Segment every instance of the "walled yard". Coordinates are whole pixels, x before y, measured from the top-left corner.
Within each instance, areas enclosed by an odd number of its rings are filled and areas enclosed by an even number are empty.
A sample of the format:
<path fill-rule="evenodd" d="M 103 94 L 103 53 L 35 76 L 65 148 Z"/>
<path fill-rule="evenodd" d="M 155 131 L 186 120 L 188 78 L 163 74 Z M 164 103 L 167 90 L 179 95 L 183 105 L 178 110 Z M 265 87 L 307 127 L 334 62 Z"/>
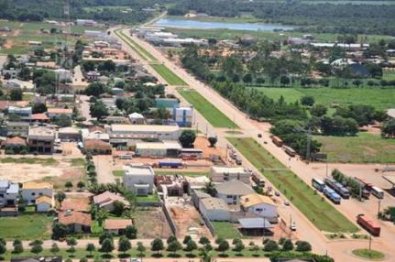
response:
<path fill-rule="evenodd" d="M 171 230 L 164 214 L 160 207 L 146 207 L 144 208 L 137 208 L 133 215 L 134 219 L 138 232 L 138 237 L 142 239 L 153 238 L 159 237 L 160 238 L 168 238 L 171 234 Z"/>

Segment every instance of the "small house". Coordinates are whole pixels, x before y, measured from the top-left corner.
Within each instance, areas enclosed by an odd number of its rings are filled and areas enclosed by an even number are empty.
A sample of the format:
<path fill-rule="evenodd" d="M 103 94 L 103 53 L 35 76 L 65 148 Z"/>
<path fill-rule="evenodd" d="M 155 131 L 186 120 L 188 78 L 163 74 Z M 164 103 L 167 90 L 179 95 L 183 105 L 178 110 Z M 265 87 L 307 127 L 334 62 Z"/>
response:
<path fill-rule="evenodd" d="M 230 210 L 228 206 L 224 200 L 219 198 L 208 197 L 200 200 L 199 205 L 199 209 L 203 216 L 204 216 L 211 221 L 229 221 L 230 219 Z"/>
<path fill-rule="evenodd" d="M 104 230 L 112 234 L 121 235 L 125 233 L 125 229 L 129 226 L 133 226 L 132 220 L 128 219 L 106 219 L 104 223 Z"/>
<path fill-rule="evenodd" d="M 235 205 L 239 205 L 240 203 L 240 199 L 242 196 L 252 194 L 256 192 L 252 189 L 252 187 L 238 180 L 233 180 L 231 181 L 225 182 L 221 184 L 216 185 L 215 188 L 217 193 L 217 197 L 222 199 L 228 204 Z"/>

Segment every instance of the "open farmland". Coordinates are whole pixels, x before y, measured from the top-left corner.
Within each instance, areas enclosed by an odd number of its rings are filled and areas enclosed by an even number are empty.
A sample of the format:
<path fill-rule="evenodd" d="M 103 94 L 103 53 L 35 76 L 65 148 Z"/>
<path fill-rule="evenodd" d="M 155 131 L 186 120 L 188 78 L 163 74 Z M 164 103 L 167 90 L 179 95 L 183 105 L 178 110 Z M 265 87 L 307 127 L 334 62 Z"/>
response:
<path fill-rule="evenodd" d="M 209 123 L 215 127 L 222 128 L 237 128 L 237 125 L 232 121 L 205 98 L 197 92 L 191 89 L 187 89 L 179 89 L 179 93 L 195 108 L 200 112 Z"/>
<path fill-rule="evenodd" d="M 29 41 L 37 41 L 42 42 L 42 46 L 45 48 L 52 48 L 65 41 L 65 36 L 62 34 L 56 34 L 44 33 L 40 30 L 49 30 L 52 28 L 65 31 L 65 27 L 41 22 L 14 22 L 2 20 L 0 23 L 0 27 L 9 27 L 12 32 L 3 32 L 0 37 L 6 40 L 0 53 L 5 54 L 14 54 L 14 55 L 27 53 L 29 51 L 34 49 L 35 47 L 29 45 Z M 71 26 L 71 33 L 81 34 L 81 36 L 68 36 L 67 40 L 70 45 L 74 45 L 78 39 L 83 39 L 82 33 L 83 34 L 85 30 L 93 30 L 93 27 L 77 26 Z M 94 30 L 98 30 L 96 27 Z"/>
<path fill-rule="evenodd" d="M 381 109 L 382 110 L 394 107 L 395 102 L 395 89 L 367 88 L 350 88 L 346 89 L 324 88 L 263 88 L 256 88 L 265 94 L 269 97 L 275 99 L 279 99 L 282 95 L 286 102 L 294 102 L 300 100 L 301 97 L 306 96 L 314 96 L 316 104 L 322 104 L 329 107 L 333 105 L 367 104 L 373 106 L 377 109 Z"/>
<path fill-rule="evenodd" d="M 353 232 L 357 231 L 357 227 L 332 206 L 323 198 L 315 193 L 312 188 L 301 180 L 298 176 L 287 169 L 267 151 L 254 140 L 251 138 L 227 138 L 235 148 L 237 148 L 258 170 L 273 169 L 269 171 L 263 171 L 263 175 L 280 191 L 320 230 L 328 232 Z"/>
<path fill-rule="evenodd" d="M 360 132 L 357 136 L 349 137 L 327 136 L 315 136 L 314 138 L 318 140 L 322 145 L 321 151 L 327 153 L 329 162 L 358 163 L 395 163 L 395 140 L 385 139 L 378 135 Z"/>

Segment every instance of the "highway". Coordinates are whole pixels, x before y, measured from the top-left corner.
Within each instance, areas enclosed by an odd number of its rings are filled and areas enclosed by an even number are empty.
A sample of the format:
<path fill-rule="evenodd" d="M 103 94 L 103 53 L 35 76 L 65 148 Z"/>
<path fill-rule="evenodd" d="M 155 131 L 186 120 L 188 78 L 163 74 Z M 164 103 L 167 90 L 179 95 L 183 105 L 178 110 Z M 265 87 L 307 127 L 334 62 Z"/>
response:
<path fill-rule="evenodd" d="M 242 112 L 208 86 L 197 80 L 184 69 L 168 59 L 159 51 L 156 48 L 136 37 L 132 36 L 133 41 L 142 47 L 151 54 L 162 64 L 166 66 L 179 76 L 192 88 L 205 97 L 221 111 L 238 125 L 242 133 L 240 136 L 252 137 L 281 162 L 309 184 L 312 177 L 321 176 L 325 176 L 325 164 L 307 164 L 299 160 L 294 159 L 290 160 L 289 156 L 281 149 L 270 142 L 264 144 L 264 141 L 270 141 L 269 134 L 270 125 L 263 123 L 259 123 L 250 119 Z M 282 206 L 279 208 L 280 216 L 287 220 L 292 217 L 297 226 L 298 238 L 309 241 L 313 246 L 314 252 L 321 254 L 327 253 L 338 261 L 361 261 L 360 259 L 352 255 L 351 250 L 359 248 L 367 248 L 368 244 L 367 240 L 346 239 L 336 240 L 329 240 L 325 237 L 324 232 L 320 232 L 300 211 L 291 205 L 290 207 Z M 392 245 L 395 240 L 395 230 L 386 224 L 385 229 L 390 228 L 389 233 L 383 234 L 383 237 L 372 240 L 372 248 L 385 252 L 387 258 L 383 261 L 395 261 L 395 252 Z M 225 133 L 226 129 L 213 128 L 197 111 L 195 120 L 198 127 L 204 134 L 207 129 L 210 134 L 214 133 L 218 136 L 219 146 L 224 147 L 229 144 L 225 137 L 230 135 Z M 355 221 L 355 216 L 359 213 L 363 213 L 363 209 L 355 201 L 351 200 L 343 203 L 337 208 L 347 217 L 352 221 Z M 160 82 L 166 84 L 166 81 L 152 68 L 148 62 L 143 59 L 120 39 L 124 43 L 123 48 L 135 58 L 140 61 L 149 72 L 158 78 Z M 176 94 L 181 100 L 182 104 L 189 104 L 177 92 L 176 88 L 168 85 L 166 92 Z M 259 172 L 249 163 L 247 159 L 243 159 L 245 166 L 250 168 L 255 171 Z M 129 29 L 122 29 L 125 35 L 129 36 Z M 262 138 L 257 137 L 258 134 L 262 134 Z"/>

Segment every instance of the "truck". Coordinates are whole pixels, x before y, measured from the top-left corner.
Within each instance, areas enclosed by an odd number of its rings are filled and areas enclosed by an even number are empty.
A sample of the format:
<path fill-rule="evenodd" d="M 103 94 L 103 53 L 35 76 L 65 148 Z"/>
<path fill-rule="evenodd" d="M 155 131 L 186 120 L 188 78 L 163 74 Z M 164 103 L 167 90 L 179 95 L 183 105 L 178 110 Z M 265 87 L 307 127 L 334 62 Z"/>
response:
<path fill-rule="evenodd" d="M 370 195 L 370 191 L 372 190 L 372 184 L 368 183 L 363 180 L 356 177 L 352 178 L 360 185 L 361 189 L 361 196 L 366 199 L 369 199 Z"/>
<path fill-rule="evenodd" d="M 182 161 L 174 160 L 162 160 L 164 161 L 159 161 L 158 166 L 159 164 L 159 168 L 179 168 L 183 166 L 183 165 Z"/>
<path fill-rule="evenodd" d="M 272 141 L 276 146 L 281 147 L 283 146 L 283 142 L 282 139 L 276 136 L 272 135 L 271 138 Z"/>
<path fill-rule="evenodd" d="M 266 186 L 265 185 L 265 182 L 263 178 L 255 173 L 254 172 L 251 176 L 251 178 L 256 185 L 262 187 Z"/>
<path fill-rule="evenodd" d="M 357 217 L 357 223 L 372 235 L 377 237 L 381 235 L 380 234 L 381 228 L 380 227 L 374 220 L 367 216 L 363 214 L 359 214 Z"/>
<path fill-rule="evenodd" d="M 325 186 L 323 190 L 324 195 L 334 203 L 336 204 L 340 204 L 341 202 L 341 198 L 334 190 L 327 186 Z"/>
<path fill-rule="evenodd" d="M 335 180 L 331 178 L 325 178 L 324 180 L 325 184 L 331 188 L 343 198 L 345 199 L 349 199 L 350 197 L 350 191 L 340 183 Z"/>
<path fill-rule="evenodd" d="M 290 147 L 288 146 L 283 146 L 284 149 L 287 154 L 291 157 L 297 156 L 296 155 L 296 151 Z"/>

